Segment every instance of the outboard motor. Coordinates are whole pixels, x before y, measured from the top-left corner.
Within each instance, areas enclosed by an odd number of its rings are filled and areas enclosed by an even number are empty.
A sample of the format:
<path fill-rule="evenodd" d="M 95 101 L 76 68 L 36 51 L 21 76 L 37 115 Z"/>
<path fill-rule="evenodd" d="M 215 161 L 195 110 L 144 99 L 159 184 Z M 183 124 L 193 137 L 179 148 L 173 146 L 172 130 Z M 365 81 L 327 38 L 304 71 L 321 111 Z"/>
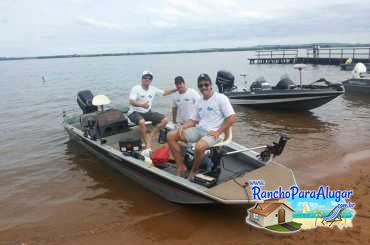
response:
<path fill-rule="evenodd" d="M 235 79 L 234 75 L 230 72 L 223 70 L 217 72 L 216 83 L 217 86 L 220 93 L 229 92 L 236 88 L 236 87 L 234 84 Z"/>
<path fill-rule="evenodd" d="M 357 63 L 354 68 L 352 72 L 352 78 L 353 78 L 357 79 L 362 77 L 366 74 L 367 70 L 366 66 L 363 63 L 359 62 L 361 63 Z"/>
<path fill-rule="evenodd" d="M 82 90 L 84 91 L 80 91 L 77 95 L 77 102 L 83 112 L 83 114 L 87 114 L 89 113 L 96 112 L 98 108 L 96 106 L 92 105 L 92 101 L 94 96 L 90 90 Z"/>

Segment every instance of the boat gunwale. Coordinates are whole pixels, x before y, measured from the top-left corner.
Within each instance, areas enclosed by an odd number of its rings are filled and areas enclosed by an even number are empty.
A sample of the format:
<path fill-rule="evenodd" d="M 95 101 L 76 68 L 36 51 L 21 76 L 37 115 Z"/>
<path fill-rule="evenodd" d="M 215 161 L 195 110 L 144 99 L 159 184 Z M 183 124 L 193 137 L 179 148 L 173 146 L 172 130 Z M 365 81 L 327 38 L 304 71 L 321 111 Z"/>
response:
<path fill-rule="evenodd" d="M 292 97 L 296 97 L 303 98 L 311 96 L 338 96 L 344 93 L 344 90 L 339 91 L 335 90 L 331 90 L 333 91 L 322 91 L 312 92 L 312 91 L 301 93 L 296 92 L 292 93 L 276 93 L 270 92 L 266 93 L 260 92 L 262 93 L 257 93 L 248 91 L 242 92 L 243 91 L 237 92 L 229 92 L 224 94 L 227 96 L 231 99 L 240 99 L 248 97 L 253 97 L 250 99 L 256 99 L 254 100 L 262 99 L 266 99 L 266 97 L 276 97 L 276 99 L 278 99 L 283 96 Z M 267 98 L 270 99 L 275 99 L 273 98 Z M 260 98 L 255 98 L 257 97 L 262 97 Z M 305 96 L 300 96 L 300 95 L 304 95 Z"/>

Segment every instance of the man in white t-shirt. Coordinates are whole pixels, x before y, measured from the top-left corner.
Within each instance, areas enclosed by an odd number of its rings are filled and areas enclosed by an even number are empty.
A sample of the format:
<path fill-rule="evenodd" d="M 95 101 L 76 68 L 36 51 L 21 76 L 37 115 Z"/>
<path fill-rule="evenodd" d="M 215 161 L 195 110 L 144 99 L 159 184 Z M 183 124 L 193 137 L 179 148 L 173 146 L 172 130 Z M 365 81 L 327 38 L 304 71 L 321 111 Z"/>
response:
<path fill-rule="evenodd" d="M 129 96 L 129 107 L 128 116 L 131 121 L 137 125 L 139 125 L 139 129 L 141 136 L 146 144 L 146 148 L 149 149 L 151 148 L 151 141 L 152 135 L 159 131 L 160 128 L 164 128 L 168 121 L 166 117 L 162 114 L 155 112 L 151 111 L 152 104 L 154 99 L 156 95 L 161 95 L 165 96 L 170 94 L 176 91 L 176 89 L 169 89 L 165 91 L 162 90 L 150 85 L 153 79 L 153 74 L 145 70 L 142 75 L 142 79 L 141 84 L 134 86 L 131 90 Z M 152 121 L 153 125 L 156 125 L 152 133 L 148 133 L 146 128 L 145 121 Z"/>
<path fill-rule="evenodd" d="M 197 103 L 195 112 L 189 121 L 185 122 L 175 133 L 169 134 L 167 138 L 170 149 L 175 159 L 177 166 L 177 175 L 181 176 L 187 170 L 184 164 L 184 160 L 182 148 L 177 141 L 196 142 L 195 149 L 195 157 L 192 168 L 188 176 L 188 180 L 192 180 L 198 169 L 200 164 L 204 157 L 204 151 L 208 148 L 220 142 L 222 139 L 221 135 L 225 133 L 225 131 L 235 123 L 236 119 L 235 113 L 229 99 L 224 95 L 213 91 L 210 77 L 206 74 L 201 74 L 198 78 L 198 87 L 203 97 Z"/>
<path fill-rule="evenodd" d="M 175 84 L 177 91 L 174 95 L 172 103 L 172 118 L 174 125 L 178 124 L 180 125 L 184 123 L 189 120 L 195 111 L 195 106 L 200 98 L 200 94 L 193 89 L 186 86 L 183 76 L 177 76 L 175 79 Z"/>

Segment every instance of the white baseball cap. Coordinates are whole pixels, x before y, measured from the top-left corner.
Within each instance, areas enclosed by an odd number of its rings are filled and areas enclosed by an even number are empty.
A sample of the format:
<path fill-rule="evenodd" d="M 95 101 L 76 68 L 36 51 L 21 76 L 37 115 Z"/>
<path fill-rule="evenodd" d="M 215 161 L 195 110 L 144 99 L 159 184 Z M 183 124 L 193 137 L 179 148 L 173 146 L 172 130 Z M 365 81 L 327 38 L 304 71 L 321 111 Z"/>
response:
<path fill-rule="evenodd" d="M 151 76 L 151 78 L 153 78 L 153 74 L 149 71 L 144 71 L 142 74 L 142 78 L 144 78 L 146 76 Z"/>

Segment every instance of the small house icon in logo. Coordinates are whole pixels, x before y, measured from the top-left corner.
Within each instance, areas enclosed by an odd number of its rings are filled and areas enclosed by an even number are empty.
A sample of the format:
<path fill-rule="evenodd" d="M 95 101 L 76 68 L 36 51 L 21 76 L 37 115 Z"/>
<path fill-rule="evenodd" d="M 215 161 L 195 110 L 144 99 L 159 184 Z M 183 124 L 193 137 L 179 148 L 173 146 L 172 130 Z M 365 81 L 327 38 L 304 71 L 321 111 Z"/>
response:
<path fill-rule="evenodd" d="M 270 199 L 263 202 L 257 204 L 253 207 L 248 210 L 247 223 L 260 228 L 265 228 L 274 231 L 280 232 L 281 230 L 288 231 L 296 231 L 300 229 L 300 224 L 293 222 L 293 215 L 294 211 L 286 201 L 285 199 Z"/>

